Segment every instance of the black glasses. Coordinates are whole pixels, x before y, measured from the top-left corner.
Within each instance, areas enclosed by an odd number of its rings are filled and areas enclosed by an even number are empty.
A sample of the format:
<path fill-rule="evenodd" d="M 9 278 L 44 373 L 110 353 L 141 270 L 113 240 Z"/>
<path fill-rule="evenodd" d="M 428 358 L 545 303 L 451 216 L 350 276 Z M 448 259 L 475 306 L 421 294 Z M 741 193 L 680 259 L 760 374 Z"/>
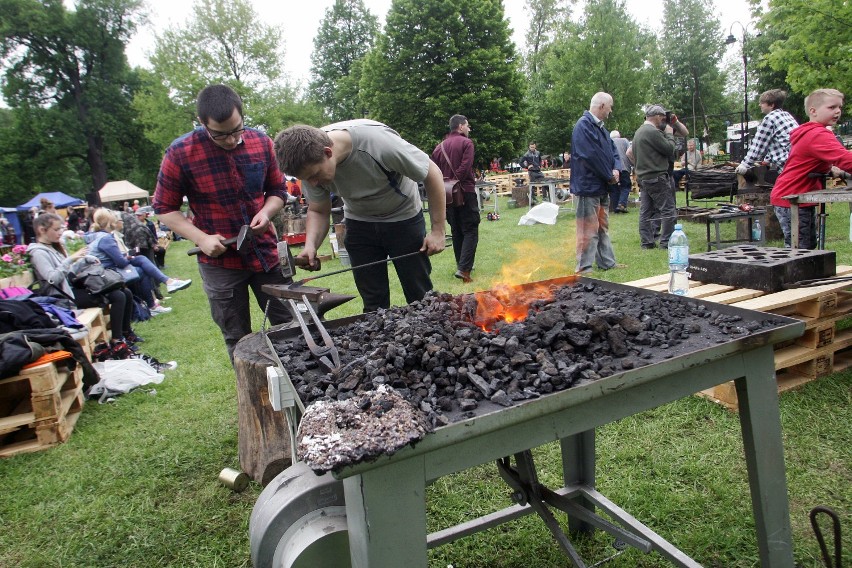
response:
<path fill-rule="evenodd" d="M 244 125 L 239 128 L 227 133 L 216 133 L 209 129 L 205 124 L 205 129 L 207 130 L 209 135 L 213 140 L 218 141 L 223 140 L 229 137 L 238 137 L 246 130 Z"/>

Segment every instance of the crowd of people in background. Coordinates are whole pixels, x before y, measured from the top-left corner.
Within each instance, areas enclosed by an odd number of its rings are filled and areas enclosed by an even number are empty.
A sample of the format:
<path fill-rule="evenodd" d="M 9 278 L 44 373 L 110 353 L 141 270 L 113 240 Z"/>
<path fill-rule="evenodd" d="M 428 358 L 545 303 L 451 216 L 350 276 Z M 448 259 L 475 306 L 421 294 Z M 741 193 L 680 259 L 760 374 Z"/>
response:
<path fill-rule="evenodd" d="M 445 221 L 452 227 L 457 278 L 472 283 L 480 214 L 475 183 L 478 177 L 469 121 L 459 113 L 450 118 L 449 133 L 429 156 L 406 141 L 387 125 L 369 120 L 354 120 L 318 128 L 298 124 L 279 133 L 273 142 L 266 134 L 244 125 L 240 95 L 225 85 L 211 85 L 198 94 L 197 114 L 201 127 L 175 141 L 166 152 L 158 178 L 153 207 L 126 201 L 118 212 L 102 208 L 70 208 L 64 220 L 48 198 L 30 210 L 24 227 L 35 274 L 41 289 L 79 307 L 110 304 L 113 341 L 120 351 L 141 341 L 130 326 L 136 306 L 143 304 L 151 315 L 169 313 L 161 287 L 170 295 L 192 283 L 165 275 L 165 248 L 159 245 L 158 228 L 149 216 L 155 210 L 176 234 L 195 241 L 200 251 L 199 266 L 214 320 L 220 327 L 232 362 L 235 343 L 251 330 L 248 290 L 252 290 L 262 309 L 268 302 L 262 284 L 288 282 L 280 275 L 271 218 L 298 196 L 307 198 L 306 242 L 298 260 L 315 267 L 318 248 L 328 233 L 332 198 L 344 198 L 345 244 L 353 264 L 371 266 L 353 273 L 366 312 L 389 307 L 390 297 L 386 259 L 393 260 L 408 303 L 420 299 L 432 288 L 430 256 L 445 248 Z M 519 161 L 531 185 L 546 178 L 542 171 L 554 165 L 571 166 L 570 190 L 575 200 L 577 224 L 576 271 L 580 273 L 624 267 L 616 261 L 609 235 L 609 213 L 626 213 L 634 176 L 640 191 L 637 242 L 642 249 L 665 248 L 677 215 L 675 194 L 681 179 L 704 164 L 698 140 L 690 139 L 687 127 L 661 105 L 650 104 L 632 142 L 604 126 L 615 103 L 611 95 L 600 91 L 574 126 L 570 152 L 544 156 L 533 141 Z M 810 122 L 800 127 L 782 107 L 786 93 L 777 89 L 761 94 L 760 105 L 766 115 L 748 152 L 735 172 L 742 174 L 762 162 L 781 173 L 770 197 L 785 236 L 785 246 L 790 246 L 789 204 L 782 196 L 818 189 L 820 182 L 806 176 L 817 170 L 838 176 L 852 170 L 852 156 L 828 129 L 839 121 L 844 94 L 832 89 L 819 89 L 805 99 Z M 73 280 L 75 267 L 85 260 L 124 275 L 124 285 L 96 298 Z M 245 255 L 225 245 L 244 226 L 251 228 L 253 253 Z M 811 210 L 805 209 L 800 218 L 801 248 L 813 248 L 814 230 Z M 289 321 L 291 315 L 273 301 L 268 315 L 274 324 Z M 430 201 L 430 226 L 423 217 L 420 183 Z M 451 203 L 448 182 L 457 181 L 464 199 Z M 188 197 L 192 210 L 203 213 L 202 218 L 188 219 L 180 210 Z M 0 237 L 5 242 L 14 231 L 0 215 Z M 502 159 L 494 156 L 488 166 L 493 173 L 503 171 Z M 84 239 L 80 249 L 69 253 L 71 239 Z M 205 193 L 194 189 L 197 183 L 206 183 L 215 190 Z M 235 168 L 242 171 L 227 177 L 219 174 Z M 232 183 L 244 179 L 248 189 Z M 675 135 L 686 141 L 678 147 Z"/>
<path fill-rule="evenodd" d="M 28 244 L 27 249 L 35 282 L 34 289 L 37 295 L 51 299 L 61 308 L 71 310 L 99 307 L 109 310 L 111 339 L 92 355 L 97 360 L 129 358 L 139 351 L 138 344 L 143 341 L 132 328 L 132 322 L 173 311 L 162 303 L 169 298 L 162 294 L 161 285 L 169 295 L 186 288 L 192 283 L 191 279 L 183 280 L 166 276 L 158 267 L 163 267 L 165 258 L 159 245 L 156 225 L 148 220 L 146 211 L 137 215 L 101 208 L 69 209 L 66 218 L 57 213 L 53 203 L 44 198 L 38 209 L 31 212 L 32 241 Z M 118 275 L 104 280 L 113 280 L 114 284 L 99 291 L 93 289 L 80 276 L 91 272 L 99 274 L 107 269 Z M 161 365 L 155 358 L 145 357 L 152 365 Z M 124 240 L 129 237 L 132 247 Z"/>

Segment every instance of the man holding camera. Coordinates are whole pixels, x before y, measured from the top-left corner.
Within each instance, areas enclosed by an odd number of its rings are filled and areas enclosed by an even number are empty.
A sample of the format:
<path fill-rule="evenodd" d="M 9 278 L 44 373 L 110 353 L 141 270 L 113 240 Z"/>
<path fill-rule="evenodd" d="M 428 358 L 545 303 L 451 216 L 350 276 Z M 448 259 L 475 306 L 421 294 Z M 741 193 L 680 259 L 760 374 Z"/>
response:
<path fill-rule="evenodd" d="M 666 248 L 676 220 L 677 214 L 670 167 L 676 157 L 677 149 L 674 137 L 674 126 L 680 126 L 679 131 L 687 130 L 679 122 L 675 114 L 668 113 L 661 105 L 651 105 L 645 112 L 646 121 L 636 130 L 631 150 L 635 161 L 635 170 L 640 190 L 639 232 L 643 250 L 657 248 L 657 227 L 662 227 L 659 236 L 659 248 Z"/>

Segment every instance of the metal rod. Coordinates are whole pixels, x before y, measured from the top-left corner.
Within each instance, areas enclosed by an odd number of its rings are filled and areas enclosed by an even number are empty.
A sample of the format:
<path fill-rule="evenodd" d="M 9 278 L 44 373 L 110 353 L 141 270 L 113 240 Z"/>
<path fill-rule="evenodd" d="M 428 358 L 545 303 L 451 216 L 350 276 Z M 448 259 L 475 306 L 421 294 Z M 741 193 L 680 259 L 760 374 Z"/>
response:
<path fill-rule="evenodd" d="M 361 268 L 389 262 L 423 253 L 422 251 L 419 250 L 394 257 L 390 257 L 385 259 L 362 264 L 345 268 L 319 275 L 302 279 L 290 285 L 291 288 L 301 286 L 311 281 L 329 276 L 352 271 Z"/>

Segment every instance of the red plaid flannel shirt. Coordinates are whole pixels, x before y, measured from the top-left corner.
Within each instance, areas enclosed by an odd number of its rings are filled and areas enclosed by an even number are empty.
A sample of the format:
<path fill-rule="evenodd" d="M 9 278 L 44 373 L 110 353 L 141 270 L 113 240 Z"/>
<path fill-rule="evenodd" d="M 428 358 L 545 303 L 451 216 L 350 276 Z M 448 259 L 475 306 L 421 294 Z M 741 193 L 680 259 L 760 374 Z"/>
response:
<path fill-rule="evenodd" d="M 275 159 L 272 140 L 264 133 L 248 127 L 243 134 L 242 143 L 232 150 L 226 150 L 213 143 L 204 129 L 199 128 L 174 141 L 165 154 L 158 177 L 153 206 L 157 214 L 179 211 L 185 195 L 194 215 L 193 223 L 207 234 L 219 234 L 226 238 L 237 236 L 242 225 L 248 224 L 262 207 L 269 196 L 277 196 L 286 202 L 286 184 Z M 278 265 L 278 259 L 274 231 L 271 226 L 266 233 L 254 239 L 244 254 L 237 253 L 232 246 L 221 256 L 214 258 L 200 254 L 198 261 L 226 268 L 265 272 Z"/>

